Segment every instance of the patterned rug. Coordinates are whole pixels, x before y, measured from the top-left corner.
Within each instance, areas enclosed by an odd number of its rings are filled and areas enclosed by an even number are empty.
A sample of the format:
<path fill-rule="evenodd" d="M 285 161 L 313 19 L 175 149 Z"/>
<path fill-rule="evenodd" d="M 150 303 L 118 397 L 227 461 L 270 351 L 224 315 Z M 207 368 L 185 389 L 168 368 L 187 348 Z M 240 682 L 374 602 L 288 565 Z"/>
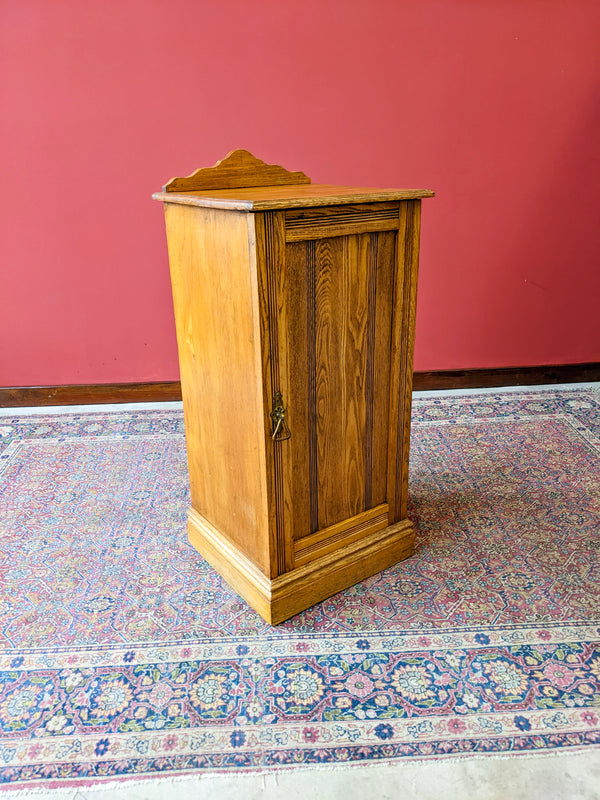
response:
<path fill-rule="evenodd" d="M 177 411 L 121 411 L 0 417 L 0 774 L 2 783 L 21 787 L 134 776 L 376 761 L 573 748 L 600 744 L 600 394 L 585 389 L 569 391 L 510 392 L 414 400 L 410 514 L 417 524 L 417 554 L 273 629 L 238 598 L 187 542 L 185 528 L 188 489 L 182 414 Z"/>

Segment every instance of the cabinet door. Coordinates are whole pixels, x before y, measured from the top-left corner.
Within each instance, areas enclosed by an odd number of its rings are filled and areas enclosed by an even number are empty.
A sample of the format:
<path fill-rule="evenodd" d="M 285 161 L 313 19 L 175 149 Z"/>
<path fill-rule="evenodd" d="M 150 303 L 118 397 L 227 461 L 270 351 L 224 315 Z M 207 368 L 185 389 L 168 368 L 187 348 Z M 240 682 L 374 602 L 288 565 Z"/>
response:
<path fill-rule="evenodd" d="M 266 272 L 265 298 L 268 307 L 269 371 L 271 394 L 281 393 L 289 439 L 282 424 L 273 445 L 274 524 L 278 555 L 277 573 L 300 566 L 388 526 L 406 514 L 396 496 L 400 491 L 405 428 L 398 416 L 407 414 L 401 399 L 402 352 L 413 350 L 402 346 L 402 324 L 407 302 L 405 280 L 406 214 L 402 204 L 381 204 L 295 210 L 260 215 Z M 412 364 L 403 364 L 405 376 Z"/>

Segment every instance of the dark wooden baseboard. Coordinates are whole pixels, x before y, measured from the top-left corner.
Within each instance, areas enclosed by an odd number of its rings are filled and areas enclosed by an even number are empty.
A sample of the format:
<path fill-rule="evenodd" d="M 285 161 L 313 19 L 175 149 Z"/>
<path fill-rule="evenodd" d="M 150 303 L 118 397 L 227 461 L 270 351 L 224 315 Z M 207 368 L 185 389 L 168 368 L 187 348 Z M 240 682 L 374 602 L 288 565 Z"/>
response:
<path fill-rule="evenodd" d="M 16 407 L 175 401 L 181 400 L 181 386 L 179 381 L 165 382 L 21 387 L 0 387 L 0 407 Z M 565 383 L 592 382 L 600 381 L 600 362 L 596 363 L 480 369 L 415 372 L 413 385 L 414 391 L 484 388 Z"/>
<path fill-rule="evenodd" d="M 13 407 L 98 404 L 119 403 L 181 401 L 181 386 L 179 381 L 164 382 L 107 384 L 51 386 L 15 387 L 0 388 L 0 407 Z"/>
<path fill-rule="evenodd" d="M 508 386 L 546 385 L 563 383 L 600 382 L 600 362 L 592 363 L 479 369 L 420 372 L 415 372 L 413 386 L 414 391 L 460 389 L 490 388 Z"/>

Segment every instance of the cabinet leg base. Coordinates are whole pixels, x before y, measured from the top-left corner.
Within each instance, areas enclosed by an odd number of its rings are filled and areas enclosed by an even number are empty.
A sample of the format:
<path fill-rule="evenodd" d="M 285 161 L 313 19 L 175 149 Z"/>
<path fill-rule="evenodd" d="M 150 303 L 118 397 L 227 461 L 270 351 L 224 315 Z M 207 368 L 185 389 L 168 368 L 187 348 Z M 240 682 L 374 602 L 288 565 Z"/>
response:
<path fill-rule="evenodd" d="M 190 542 L 240 596 L 244 598 L 268 623 L 275 625 L 350 586 L 412 555 L 414 551 L 414 529 L 412 523 L 407 519 L 372 534 L 273 579 L 268 578 L 209 522 L 193 509 L 188 511 L 188 534 Z"/>

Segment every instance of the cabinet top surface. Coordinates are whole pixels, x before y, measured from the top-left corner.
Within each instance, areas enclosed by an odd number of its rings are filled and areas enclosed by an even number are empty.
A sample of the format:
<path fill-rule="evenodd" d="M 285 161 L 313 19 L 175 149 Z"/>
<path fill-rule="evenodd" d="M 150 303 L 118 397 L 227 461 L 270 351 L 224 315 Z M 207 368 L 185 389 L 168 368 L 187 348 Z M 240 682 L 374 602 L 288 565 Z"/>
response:
<path fill-rule="evenodd" d="M 291 208 L 357 203 L 420 199 L 434 196 L 434 192 L 429 190 L 384 189 L 324 184 L 303 184 L 299 185 L 283 185 L 228 189 L 214 189 L 202 191 L 172 192 L 158 192 L 152 195 L 154 199 L 167 203 L 171 203 L 251 212 L 252 211 L 279 210 Z"/>

